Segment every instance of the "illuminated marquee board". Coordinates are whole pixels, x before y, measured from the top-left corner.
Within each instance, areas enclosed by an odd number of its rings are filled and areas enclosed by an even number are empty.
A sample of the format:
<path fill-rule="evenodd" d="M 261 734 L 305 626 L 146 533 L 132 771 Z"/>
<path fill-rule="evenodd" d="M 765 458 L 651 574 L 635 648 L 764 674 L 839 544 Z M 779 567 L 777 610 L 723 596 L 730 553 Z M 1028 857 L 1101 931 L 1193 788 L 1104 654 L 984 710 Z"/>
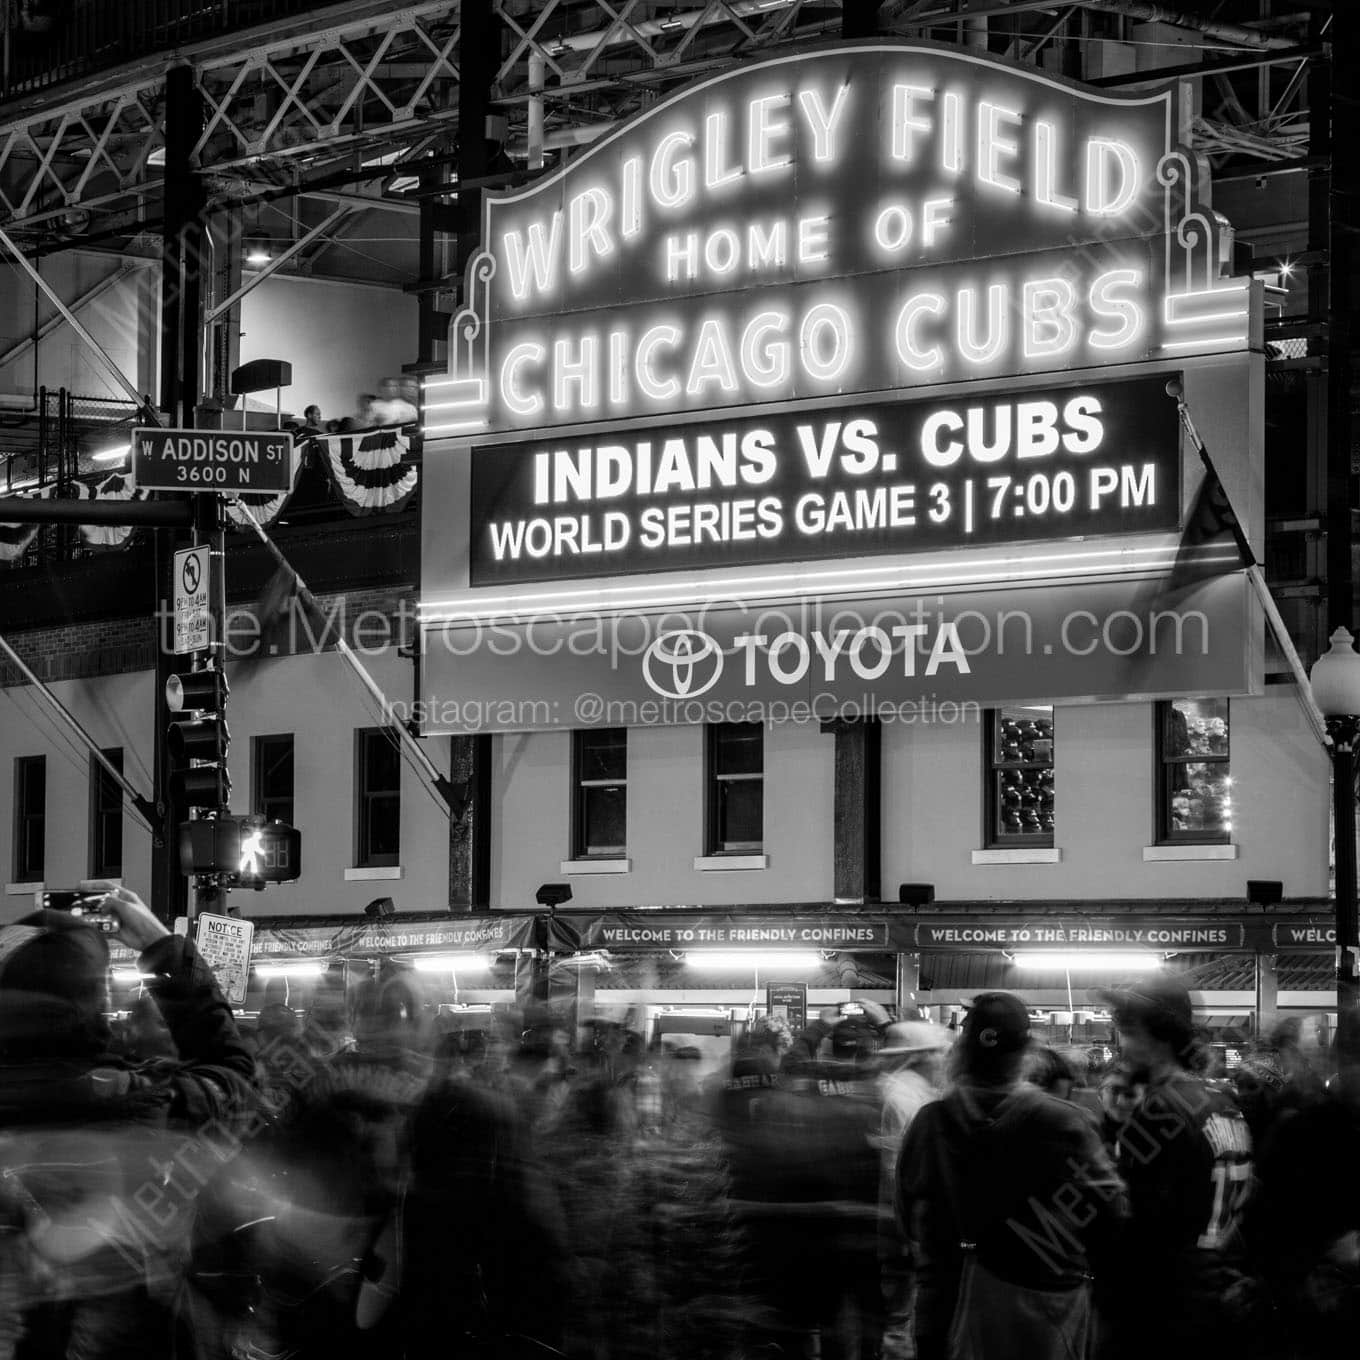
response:
<path fill-rule="evenodd" d="M 1195 159 L 1177 139 L 1186 114 L 1176 87 L 1137 98 L 1099 94 L 1040 73 L 946 47 L 878 43 L 832 47 L 751 65 L 684 89 L 621 127 L 564 168 L 524 189 L 485 196 L 481 251 L 468 266 L 466 308 L 451 325 L 449 373 L 425 383 L 426 434 L 462 436 L 878 391 L 1243 349 L 1249 336 L 1249 280 L 1221 276 L 1219 231 L 1200 197 Z"/>
<path fill-rule="evenodd" d="M 473 450 L 470 583 L 474 586 L 680 568 L 702 568 L 1174 528 L 1179 514 L 1180 478 L 1177 411 L 1160 377 L 974 399 L 871 403 L 825 412 L 783 412 L 572 440 L 553 438 Z"/>

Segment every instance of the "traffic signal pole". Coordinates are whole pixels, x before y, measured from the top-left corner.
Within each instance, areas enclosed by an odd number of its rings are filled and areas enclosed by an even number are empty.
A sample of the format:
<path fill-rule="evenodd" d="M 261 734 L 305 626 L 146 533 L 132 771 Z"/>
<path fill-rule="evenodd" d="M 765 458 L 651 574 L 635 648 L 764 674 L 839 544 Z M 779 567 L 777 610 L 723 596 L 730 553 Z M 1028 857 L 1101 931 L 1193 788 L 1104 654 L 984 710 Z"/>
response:
<path fill-rule="evenodd" d="M 197 494 L 194 499 L 196 516 L 195 535 L 196 544 L 207 544 L 209 551 L 209 645 L 205 668 L 219 671 L 221 700 L 216 725 L 218 740 L 217 758 L 225 785 L 223 793 L 224 801 L 212 816 L 229 816 L 230 781 L 227 771 L 227 748 L 229 737 L 225 715 L 226 678 L 225 674 L 227 641 L 225 634 L 226 618 L 225 502 L 221 494 Z M 203 911 L 226 914 L 226 887 L 219 872 L 195 877 L 195 892 L 189 906 L 191 916 Z"/>
<path fill-rule="evenodd" d="M 193 150 L 204 124 L 204 105 L 191 67 L 179 64 L 166 72 L 164 123 L 166 138 L 163 180 L 160 322 L 160 407 L 169 413 L 171 426 L 194 428 L 199 394 L 201 327 L 200 275 L 206 194 L 193 160 Z M 173 555 L 185 540 L 182 531 L 166 528 L 155 531 L 155 572 L 158 623 L 153 764 L 158 821 L 153 842 L 151 908 L 167 925 L 188 911 L 188 889 L 179 858 L 179 827 L 188 809 L 177 789 L 169 743 L 170 710 L 166 698 L 166 684 L 179 668 L 173 649 Z"/>

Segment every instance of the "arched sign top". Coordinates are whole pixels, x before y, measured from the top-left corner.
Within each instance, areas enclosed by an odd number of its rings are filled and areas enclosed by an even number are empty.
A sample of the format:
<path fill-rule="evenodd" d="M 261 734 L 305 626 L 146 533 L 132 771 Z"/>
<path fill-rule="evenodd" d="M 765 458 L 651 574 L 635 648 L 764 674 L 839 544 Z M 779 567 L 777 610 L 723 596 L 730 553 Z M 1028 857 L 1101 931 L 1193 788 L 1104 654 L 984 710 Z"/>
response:
<path fill-rule="evenodd" d="M 877 42 L 836 45 L 740 67 L 682 90 L 621 126 L 570 164 L 528 187 L 485 196 L 481 251 L 469 265 L 466 308 L 452 323 L 449 375 L 427 383 L 427 434 L 468 434 L 623 419 L 1152 359 L 1242 348 L 1248 340 L 1248 281 L 1223 277 L 1219 225 L 1201 201 L 1198 162 L 1176 139 L 1183 113 L 1177 86 L 1134 98 L 1099 94 L 1029 69 L 940 45 Z"/>

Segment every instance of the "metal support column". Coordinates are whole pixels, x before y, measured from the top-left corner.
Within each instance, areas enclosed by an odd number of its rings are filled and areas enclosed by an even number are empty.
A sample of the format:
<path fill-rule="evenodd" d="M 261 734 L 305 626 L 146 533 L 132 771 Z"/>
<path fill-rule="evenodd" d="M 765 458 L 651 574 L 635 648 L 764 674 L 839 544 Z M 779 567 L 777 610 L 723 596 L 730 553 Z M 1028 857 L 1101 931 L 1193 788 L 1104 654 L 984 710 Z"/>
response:
<path fill-rule="evenodd" d="M 187 911 L 187 880 L 180 869 L 178 850 L 178 825 L 183 818 L 179 799 L 175 795 L 168 737 L 170 714 L 165 695 L 167 681 L 179 669 L 173 650 L 173 553 L 186 536 L 181 530 L 157 529 L 154 535 L 154 577 L 158 607 L 156 613 L 156 664 L 154 688 L 153 776 L 156 819 L 153 825 L 151 881 L 149 888 L 149 904 L 157 916 L 168 925 Z"/>
<path fill-rule="evenodd" d="M 192 162 L 192 151 L 203 130 L 203 102 L 191 67 L 178 65 L 166 73 L 164 200 L 162 248 L 161 345 L 161 404 L 179 428 L 193 428 L 200 383 L 200 314 L 205 198 L 204 188 Z"/>
<path fill-rule="evenodd" d="M 919 953 L 900 953 L 896 957 L 895 1002 L 899 1019 L 916 1019 L 921 985 L 921 957 Z"/>
<path fill-rule="evenodd" d="M 1259 1042 L 1269 1036 L 1278 1022 L 1278 956 L 1274 954 L 1256 954 L 1255 959 L 1256 1026 L 1255 1037 Z"/>
<path fill-rule="evenodd" d="M 466 808 L 461 816 L 451 816 L 449 824 L 449 903 L 452 908 L 473 911 L 485 910 L 490 906 L 491 800 L 492 737 L 486 733 L 470 736 L 455 736 L 450 739 L 450 783 L 467 789 Z"/>
<path fill-rule="evenodd" d="M 461 284 L 468 263 L 480 245 L 482 190 L 468 185 L 484 179 L 490 173 L 492 146 L 486 136 L 493 76 L 498 68 L 500 34 L 492 0 L 464 0 L 460 13 L 462 26 L 459 98 L 457 245 L 455 272 Z M 476 911 L 491 906 L 490 860 L 492 823 L 492 737 L 481 734 L 451 737 L 451 774 L 467 781 L 468 798 L 461 818 L 451 818 L 449 840 L 450 905 Z M 422 206 L 421 235 L 421 279 L 428 281 L 433 271 L 437 205 L 427 199 Z M 422 296 L 421 363 L 433 360 L 434 295 Z M 540 957 L 527 994 L 546 1002 L 548 989 L 546 962 Z M 426 318 L 426 305 L 431 309 L 430 322 Z"/>
<path fill-rule="evenodd" d="M 161 296 L 161 404 L 178 428 L 194 428 L 201 369 L 200 275 L 203 253 L 205 193 L 192 161 L 192 151 L 204 127 L 203 103 L 190 66 L 176 66 L 166 73 L 164 197 Z M 153 763 L 159 835 L 153 840 L 151 906 L 167 922 L 187 913 L 187 881 L 178 863 L 178 827 L 187 812 L 174 789 L 167 737 L 170 715 L 165 696 L 165 683 L 178 669 L 172 647 L 173 554 L 185 541 L 185 535 L 162 529 L 156 536 L 156 615 L 158 624 Z"/>
<path fill-rule="evenodd" d="M 220 495 L 199 493 L 194 500 L 196 542 L 209 546 L 209 649 L 206 667 L 225 672 L 226 656 L 226 514 L 223 499 Z M 226 914 L 227 892 L 218 875 L 212 875 L 196 879 L 194 896 L 188 910 L 191 916 L 201 912 Z M 222 713 L 220 730 L 224 737 L 218 748 L 226 768 L 226 720 Z M 223 806 L 213 815 L 226 816 L 230 808 Z"/>
<path fill-rule="evenodd" d="M 883 0 L 842 0 L 842 38 L 849 40 L 878 36 L 879 12 Z"/>
<path fill-rule="evenodd" d="M 1327 718 L 1327 730 L 1332 742 L 1334 840 L 1335 844 L 1336 984 L 1339 1014 L 1360 1004 L 1360 984 L 1357 980 L 1357 951 L 1360 947 L 1360 924 L 1357 919 L 1356 788 L 1356 746 L 1360 738 L 1360 716 Z"/>
<path fill-rule="evenodd" d="M 881 900 L 881 809 L 880 776 L 881 726 L 875 719 L 857 719 L 827 724 L 834 734 L 833 851 L 833 894 L 837 902 L 865 903 Z"/>
<path fill-rule="evenodd" d="M 1353 91 L 1360 72 L 1359 26 L 1352 6 L 1338 6 L 1332 17 L 1332 63 L 1323 104 L 1314 106 L 1313 137 L 1326 136 L 1330 175 L 1328 200 L 1327 343 L 1327 571 L 1328 633 L 1341 626 L 1356 631 L 1352 552 L 1352 508 L 1355 502 L 1351 439 L 1350 343 L 1351 309 L 1355 303 L 1356 282 L 1351 276 L 1352 240 L 1356 220 L 1354 150 L 1360 130 Z"/>

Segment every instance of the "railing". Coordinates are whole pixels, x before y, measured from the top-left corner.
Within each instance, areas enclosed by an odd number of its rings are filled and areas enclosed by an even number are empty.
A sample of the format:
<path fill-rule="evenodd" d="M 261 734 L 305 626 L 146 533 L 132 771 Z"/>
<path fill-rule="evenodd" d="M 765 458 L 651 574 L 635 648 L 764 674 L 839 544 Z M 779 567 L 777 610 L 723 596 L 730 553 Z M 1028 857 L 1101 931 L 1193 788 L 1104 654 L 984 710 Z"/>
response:
<path fill-rule="evenodd" d="M 67 498 L 86 492 L 101 472 L 117 470 L 112 466 L 106 468 L 91 455 L 128 442 L 131 430 L 141 419 L 141 411 L 127 402 L 42 388 L 32 410 L 0 427 L 0 494 L 45 492 Z M 94 551 L 76 525 L 46 525 L 37 530 L 20 553 L 0 551 L 6 567 L 46 567 L 88 556 Z"/>
<path fill-rule="evenodd" d="M 0 0 L 0 101 L 31 94 L 190 42 L 333 6 L 337 0 Z"/>

